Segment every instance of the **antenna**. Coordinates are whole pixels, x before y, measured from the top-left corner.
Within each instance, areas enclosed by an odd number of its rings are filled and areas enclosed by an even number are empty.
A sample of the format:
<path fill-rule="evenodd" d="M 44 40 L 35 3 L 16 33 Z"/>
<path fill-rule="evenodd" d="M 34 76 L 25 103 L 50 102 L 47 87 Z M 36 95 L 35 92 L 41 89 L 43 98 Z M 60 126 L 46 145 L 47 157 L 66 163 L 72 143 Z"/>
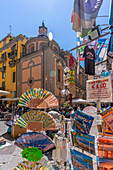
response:
<path fill-rule="evenodd" d="M 11 33 L 11 27 L 13 26 L 9 25 L 10 31 L 10 35 Z"/>

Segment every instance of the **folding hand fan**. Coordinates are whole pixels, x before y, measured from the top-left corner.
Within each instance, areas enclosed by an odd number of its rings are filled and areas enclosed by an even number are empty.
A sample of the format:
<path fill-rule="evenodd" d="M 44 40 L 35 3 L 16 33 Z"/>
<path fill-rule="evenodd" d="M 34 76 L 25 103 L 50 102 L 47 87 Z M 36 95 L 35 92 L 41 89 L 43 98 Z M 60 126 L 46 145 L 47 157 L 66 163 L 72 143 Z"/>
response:
<path fill-rule="evenodd" d="M 37 98 L 41 100 L 41 101 L 45 100 L 47 103 L 50 102 L 50 106 L 48 107 L 58 107 L 58 102 L 55 96 L 50 92 L 44 89 L 40 88 L 33 88 L 35 89 L 31 89 L 24 93 L 22 95 L 20 98 L 18 105 L 18 106 L 23 107 L 28 107 L 29 100 L 30 102 L 33 98 Z M 48 99 L 49 96 L 49 101 Z M 50 98 L 51 96 L 51 100 Z"/>
<path fill-rule="evenodd" d="M 43 157 L 40 161 L 36 162 L 26 161 L 27 160 L 20 162 L 22 163 L 18 163 L 18 165 L 12 170 L 25 170 L 23 169 L 30 170 L 34 169 L 39 170 L 53 170 L 52 164 L 51 166 L 49 161 L 48 161 L 44 158 Z"/>
<path fill-rule="evenodd" d="M 56 149 L 55 145 L 54 144 L 51 139 L 47 136 L 43 134 L 36 132 L 29 132 L 27 133 L 26 133 L 21 136 L 16 140 L 15 145 L 23 149 L 27 147 L 36 147 L 42 151 L 42 153 L 45 153 L 51 150 Z"/>
<path fill-rule="evenodd" d="M 52 116 L 48 113 L 45 112 L 32 110 L 32 111 L 27 112 L 24 114 L 18 119 L 16 124 L 21 126 L 22 127 L 30 129 L 28 130 L 33 130 L 33 126 L 35 128 L 36 128 L 36 131 L 47 130 L 58 130 L 56 122 Z M 32 121 L 32 129 L 30 128 L 29 127 L 29 123 L 30 125 Z M 35 125 L 37 125 L 37 123 L 41 123 L 40 124 L 40 125 L 38 124 L 38 126 L 35 127 Z M 37 129 L 39 128 L 40 130 Z"/>

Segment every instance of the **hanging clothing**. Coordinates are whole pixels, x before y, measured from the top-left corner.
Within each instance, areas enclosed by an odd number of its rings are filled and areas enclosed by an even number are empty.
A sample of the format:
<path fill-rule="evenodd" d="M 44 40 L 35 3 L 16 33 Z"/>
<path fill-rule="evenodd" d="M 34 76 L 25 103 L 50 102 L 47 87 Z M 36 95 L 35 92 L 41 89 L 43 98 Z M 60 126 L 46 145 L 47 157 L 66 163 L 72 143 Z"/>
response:
<path fill-rule="evenodd" d="M 95 75 L 95 52 L 93 48 L 89 48 L 87 45 L 84 50 L 83 58 L 84 56 L 85 58 L 85 74 L 91 75 Z"/>

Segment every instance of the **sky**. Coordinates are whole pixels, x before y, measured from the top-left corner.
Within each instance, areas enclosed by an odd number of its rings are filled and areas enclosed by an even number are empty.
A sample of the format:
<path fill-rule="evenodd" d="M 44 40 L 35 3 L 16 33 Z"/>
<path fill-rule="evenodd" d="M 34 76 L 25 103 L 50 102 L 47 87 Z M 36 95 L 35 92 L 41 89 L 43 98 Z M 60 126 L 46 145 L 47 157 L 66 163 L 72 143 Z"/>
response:
<path fill-rule="evenodd" d="M 48 29 L 48 33 L 51 32 L 53 33 L 53 39 L 59 44 L 60 48 L 65 50 L 69 50 L 76 46 L 76 35 L 75 31 L 72 30 L 71 17 L 74 0 L 1 0 L 0 3 L 0 22 L 0 40 L 4 38 L 10 31 L 9 25 L 11 25 L 11 32 L 13 36 L 17 36 L 17 35 L 21 34 L 25 35 L 29 37 L 34 37 L 38 36 L 38 32 L 39 28 L 42 24 L 42 20 L 44 20 L 45 25 Z M 99 16 L 106 15 L 108 16 L 109 14 L 110 0 L 103 0 L 103 3 L 101 7 L 99 12 Z M 97 24 L 108 24 L 108 18 L 97 18 Z M 73 53 L 75 56 L 75 51 Z"/>

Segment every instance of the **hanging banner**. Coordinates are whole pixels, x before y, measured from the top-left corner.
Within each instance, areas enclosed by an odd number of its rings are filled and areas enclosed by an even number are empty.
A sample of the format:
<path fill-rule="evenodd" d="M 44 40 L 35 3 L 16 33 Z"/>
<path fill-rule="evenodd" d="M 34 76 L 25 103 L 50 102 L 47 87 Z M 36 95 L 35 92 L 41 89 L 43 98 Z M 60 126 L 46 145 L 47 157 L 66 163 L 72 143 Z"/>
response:
<path fill-rule="evenodd" d="M 88 80 L 86 84 L 87 94 L 87 100 L 94 101 L 100 100 L 104 102 L 112 102 L 112 89 L 111 82 L 111 78 L 109 75 L 109 77 L 97 79 L 95 80 Z"/>
<path fill-rule="evenodd" d="M 73 8 L 71 21 L 73 24 L 73 28 L 71 28 L 77 32 L 81 32 L 82 37 L 87 36 L 87 35 L 89 31 L 90 30 L 91 30 L 95 22 L 95 20 L 97 16 L 101 5 L 103 1 L 104 0 L 74 0 L 74 6 Z"/>
<path fill-rule="evenodd" d="M 78 133 L 77 133 L 74 131 L 71 132 L 72 137 L 72 141 L 73 145 L 74 146 L 81 149 L 86 151 L 92 154 L 95 154 L 95 136 L 82 134 Z"/>
<path fill-rule="evenodd" d="M 93 170 L 93 161 L 92 157 L 86 155 L 80 152 L 73 149 L 70 149 L 71 155 L 71 159 L 73 167 L 74 170 L 81 170 L 79 169 L 84 170 Z"/>

